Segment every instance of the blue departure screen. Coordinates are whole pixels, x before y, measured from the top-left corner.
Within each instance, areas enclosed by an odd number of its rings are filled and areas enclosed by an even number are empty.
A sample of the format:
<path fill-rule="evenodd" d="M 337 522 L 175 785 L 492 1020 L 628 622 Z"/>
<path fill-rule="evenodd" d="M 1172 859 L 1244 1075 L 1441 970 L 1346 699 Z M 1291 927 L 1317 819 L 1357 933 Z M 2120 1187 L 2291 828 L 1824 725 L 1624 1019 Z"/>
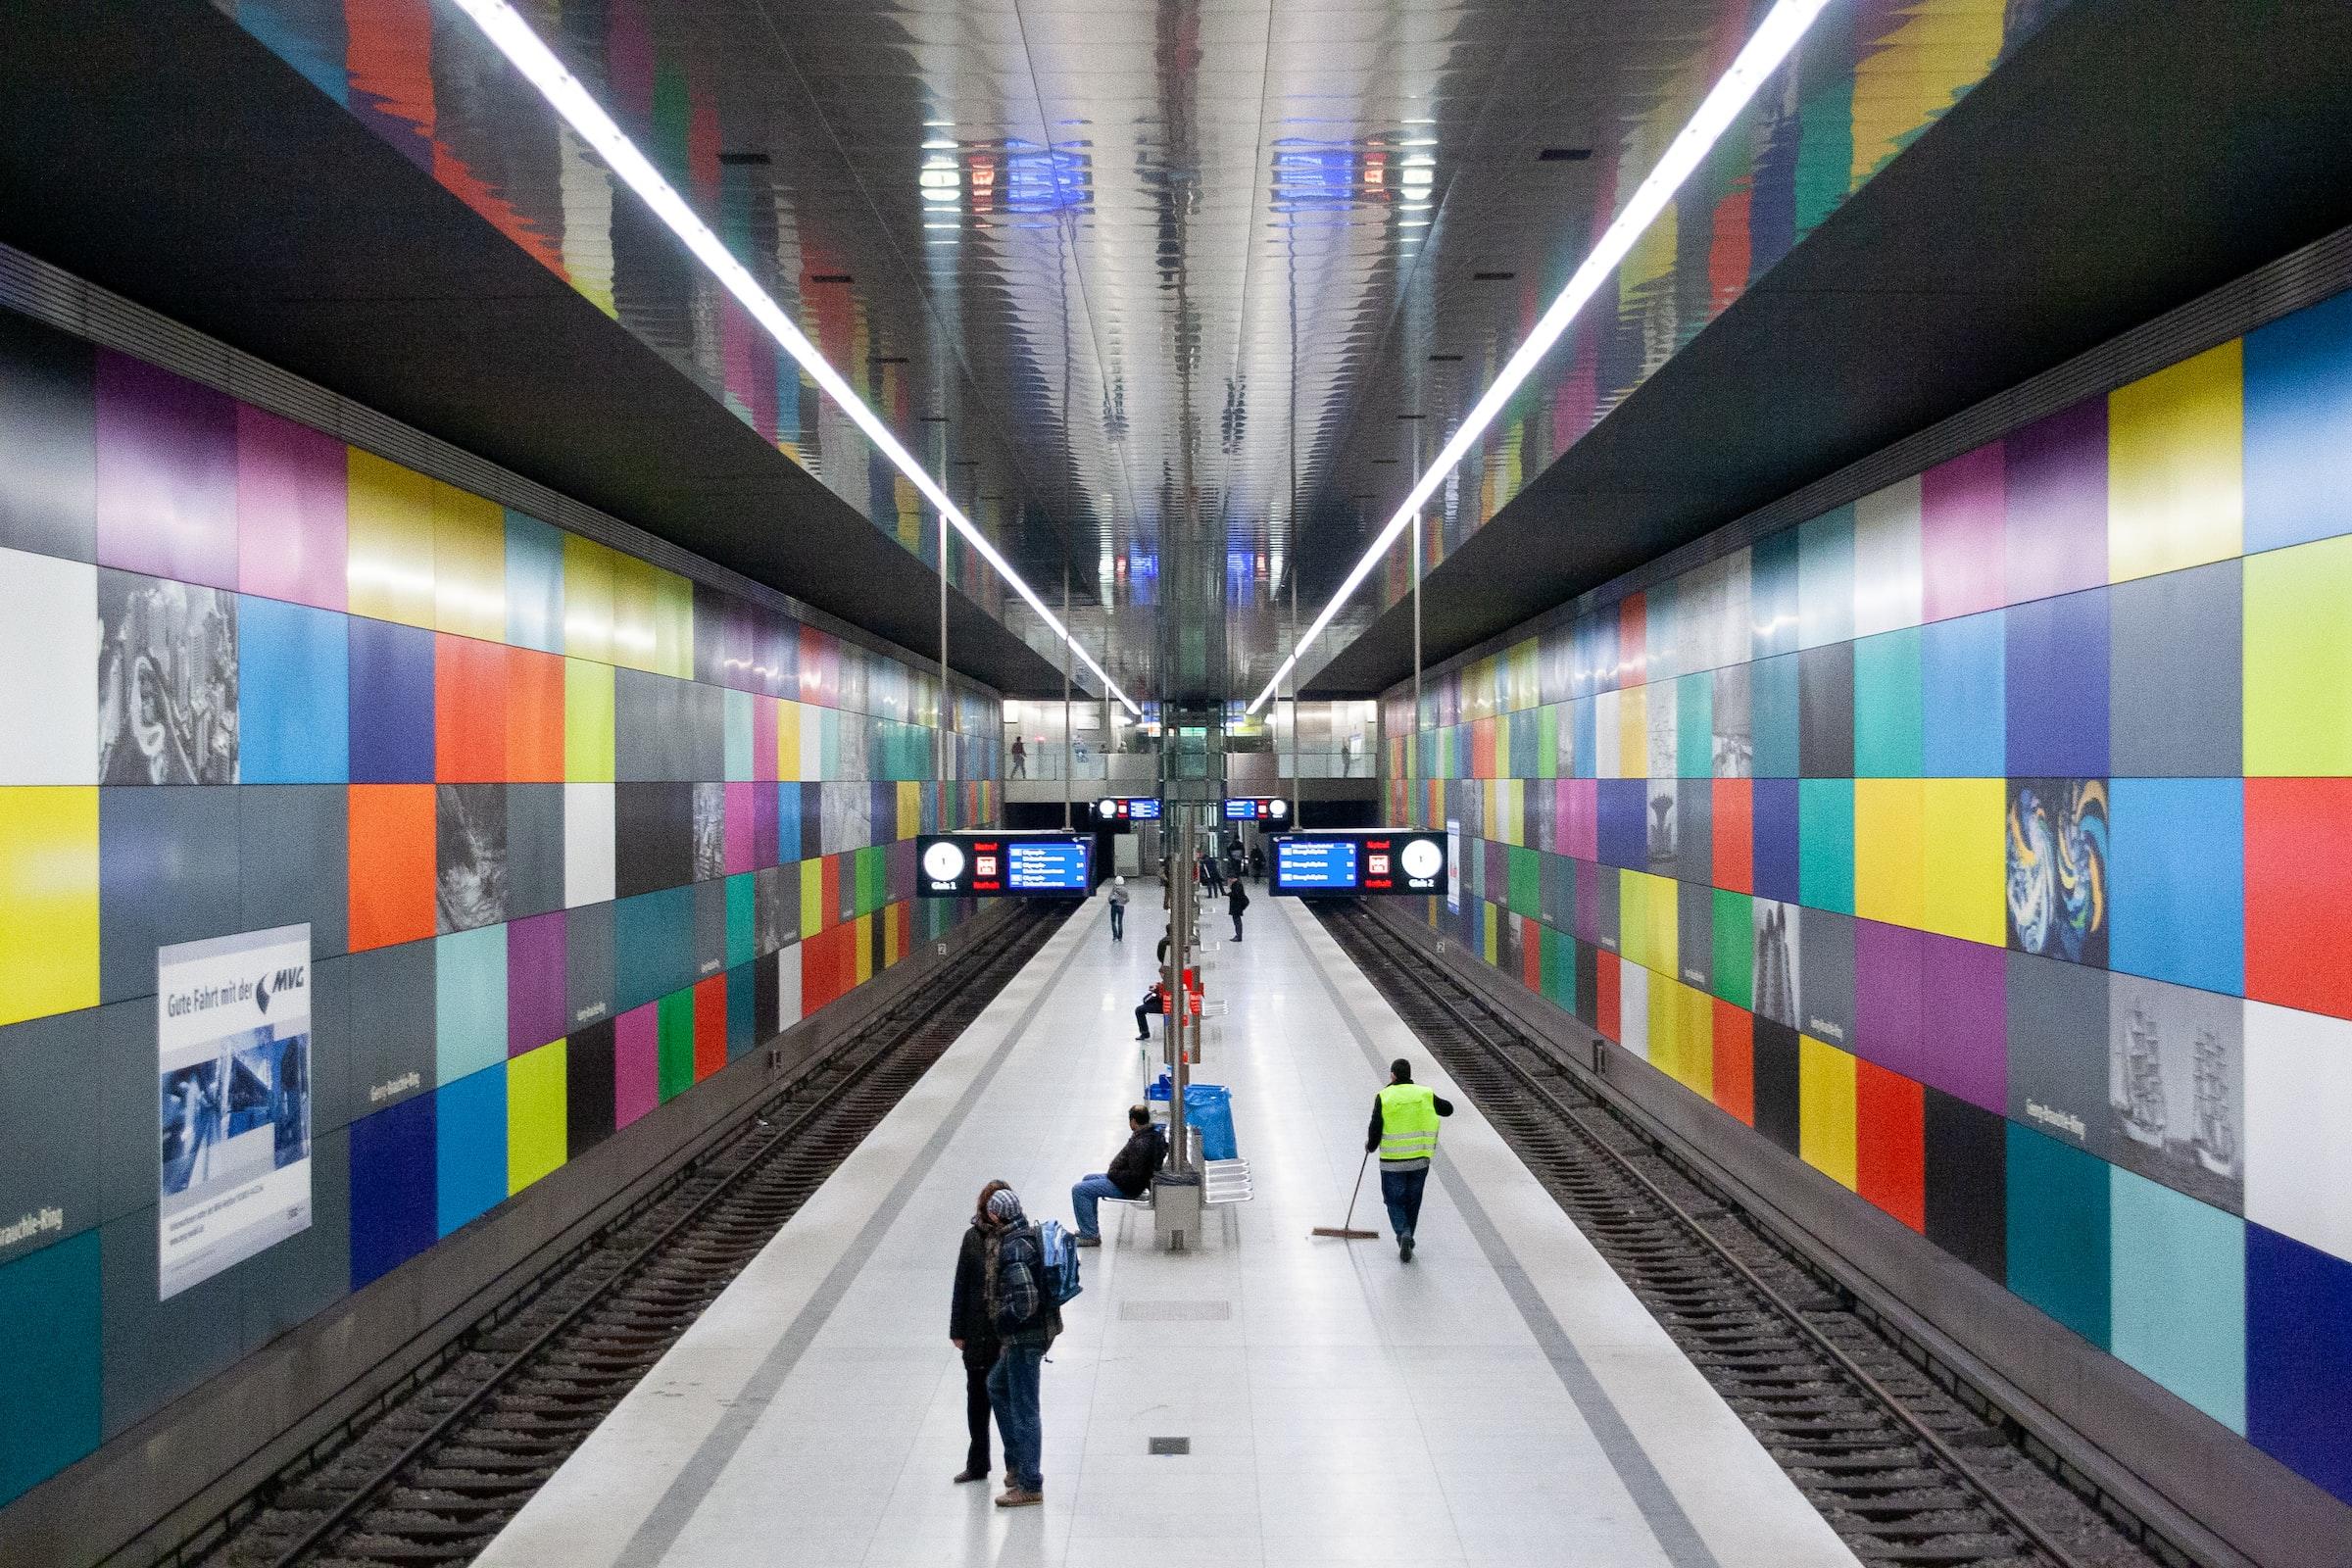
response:
<path fill-rule="evenodd" d="M 1011 837 L 1005 845 L 1007 887 L 1013 893 L 1086 893 L 1090 887 L 1090 842 L 1083 839 L 1052 839 L 1029 841 Z"/>
<path fill-rule="evenodd" d="M 1257 802 L 1252 799 L 1230 798 L 1225 801 L 1225 814 L 1228 820 L 1252 820 L 1257 814 Z"/>
<path fill-rule="evenodd" d="M 1155 798 L 1136 798 L 1131 803 L 1131 820 L 1158 820 L 1161 816 L 1161 802 Z"/>
<path fill-rule="evenodd" d="M 1358 883 L 1358 843 L 1352 839 L 1282 838 L 1276 839 L 1275 889 L 1278 893 L 1332 892 L 1354 892 Z"/>

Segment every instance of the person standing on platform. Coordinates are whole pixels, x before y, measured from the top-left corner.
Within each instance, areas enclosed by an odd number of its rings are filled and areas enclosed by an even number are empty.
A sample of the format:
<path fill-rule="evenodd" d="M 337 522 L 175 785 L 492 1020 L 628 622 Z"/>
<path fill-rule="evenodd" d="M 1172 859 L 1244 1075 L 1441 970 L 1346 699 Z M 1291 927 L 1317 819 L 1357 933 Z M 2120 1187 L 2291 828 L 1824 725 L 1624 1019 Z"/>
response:
<path fill-rule="evenodd" d="M 1102 1199 L 1113 1198 L 1131 1200 L 1142 1198 L 1151 1188 L 1152 1178 L 1164 1162 L 1167 1152 L 1166 1134 L 1152 1122 L 1148 1105 L 1132 1105 L 1128 1115 L 1130 1137 L 1103 1173 L 1088 1174 L 1070 1190 L 1077 1232 L 1076 1247 L 1100 1247 L 1099 1204 Z"/>
<path fill-rule="evenodd" d="M 1263 884 L 1265 873 L 1265 852 L 1262 845 L 1252 845 L 1249 858 L 1250 876 Z"/>
<path fill-rule="evenodd" d="M 1006 1184 L 994 1180 L 980 1191 L 970 1224 L 961 1241 L 954 1281 L 951 1311 L 951 1341 L 960 1354 L 964 1372 L 969 1442 L 965 1466 L 954 1479 L 957 1485 L 987 1480 L 991 1469 L 989 1424 L 992 1416 L 989 1378 L 1000 1349 L 996 1328 L 985 1306 L 989 1228 L 987 1204 Z"/>
<path fill-rule="evenodd" d="M 1233 927 L 1233 938 L 1236 943 L 1243 941 L 1243 916 L 1250 902 L 1245 881 L 1238 876 L 1229 883 L 1228 898 L 1228 907 Z"/>
<path fill-rule="evenodd" d="M 1393 1062 L 1391 1083 L 1376 1094 L 1365 1147 L 1368 1152 L 1377 1152 L 1380 1159 L 1382 1195 L 1398 1246 L 1400 1261 L 1411 1262 L 1415 1247 L 1415 1233 L 1429 1169 L 1437 1148 L 1441 1118 L 1452 1115 L 1454 1106 L 1426 1087 L 1413 1083 L 1410 1061 L 1399 1057 Z"/>
<path fill-rule="evenodd" d="M 1124 919 L 1129 900 L 1126 881 L 1123 875 L 1115 877 L 1108 898 L 1111 936 L 1114 943 L 1123 942 Z"/>
<path fill-rule="evenodd" d="M 1010 1479 L 1005 1492 L 995 1500 L 999 1507 L 1033 1506 L 1043 1502 L 1041 1371 L 1044 1356 L 1060 1328 L 1058 1310 L 1045 1291 L 1040 1244 L 1015 1193 L 1008 1186 L 992 1193 L 987 1204 L 989 1255 L 985 1298 L 1002 1346 L 987 1381 L 991 1403 L 1004 1443 Z"/>

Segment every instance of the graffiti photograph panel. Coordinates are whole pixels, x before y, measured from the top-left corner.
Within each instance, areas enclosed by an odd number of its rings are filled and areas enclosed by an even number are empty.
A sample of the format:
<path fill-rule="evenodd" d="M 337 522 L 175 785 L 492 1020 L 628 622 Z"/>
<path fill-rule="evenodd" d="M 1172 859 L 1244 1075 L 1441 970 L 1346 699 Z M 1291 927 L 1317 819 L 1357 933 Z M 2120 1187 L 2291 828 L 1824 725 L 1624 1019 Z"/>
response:
<path fill-rule="evenodd" d="M 2108 963 L 2108 801 L 2106 780 L 2092 779 L 2016 779 L 2009 781 L 2006 822 L 2008 942 L 2019 951 L 2101 968 Z"/>
<path fill-rule="evenodd" d="M 235 595 L 221 590 L 104 569 L 98 573 L 98 779 L 103 784 L 235 784 L 238 780 L 238 651 Z"/>
<path fill-rule="evenodd" d="M 500 923 L 509 917 L 509 852 L 505 787 L 493 784 L 442 784 L 436 790 L 436 927 L 443 934 Z"/>

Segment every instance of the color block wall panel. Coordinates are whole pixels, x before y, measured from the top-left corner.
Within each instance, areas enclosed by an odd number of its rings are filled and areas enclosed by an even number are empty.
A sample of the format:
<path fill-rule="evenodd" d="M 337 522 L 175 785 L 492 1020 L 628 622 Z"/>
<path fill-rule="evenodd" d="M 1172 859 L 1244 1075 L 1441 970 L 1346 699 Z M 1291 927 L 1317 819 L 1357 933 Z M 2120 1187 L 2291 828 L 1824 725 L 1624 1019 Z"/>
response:
<path fill-rule="evenodd" d="M 336 438 L 243 404 L 237 406 L 237 512 L 239 538 L 239 587 L 248 594 L 334 611 L 347 608 L 348 448 Z"/>
<path fill-rule="evenodd" d="M 2234 340 L 2114 392 L 2109 396 L 2109 578 L 2120 581 L 2233 557 L 2243 549 L 2243 350 Z"/>
<path fill-rule="evenodd" d="M 0 1024 L 96 1005 L 100 998 L 101 941 L 100 900 L 101 880 L 100 792 L 94 788 L 0 787 Z"/>
<path fill-rule="evenodd" d="M 98 783 L 99 663 L 91 657 L 91 629 L 97 622 L 97 571 L 87 564 L 0 548 L 0 576 L 13 603 L 0 621 L 0 666 L 9 673 L 0 688 L 0 785 L 92 785 Z"/>
<path fill-rule="evenodd" d="M 347 454 L 347 602 L 352 614 L 430 629 L 436 614 L 432 480 L 354 447 Z"/>
<path fill-rule="evenodd" d="M 17 1375 L 0 1427 L 0 1503 L 354 1290 L 385 1279 L 454 1231 L 907 955 L 914 937 L 912 835 L 942 814 L 932 779 L 940 698 L 932 675 L 457 489 L 207 388 L 0 313 L 0 657 L 15 672 L 0 700 L 0 1205 L 65 1216 L 0 1257 L 0 1307 L 50 1332 Z M 300 923 L 312 934 L 313 1225 L 182 1296 L 157 1302 L 154 1192 L 157 947 L 184 940 Z M 954 820 L 983 825 L 996 807 L 998 704 L 968 687 L 957 694 Z M 798 929 L 805 887 L 830 942 L 806 996 Z M 943 906 L 921 910 L 926 941 L 971 912 Z"/>
<path fill-rule="evenodd" d="M 1426 675 L 1423 704 L 1394 691 L 1382 715 L 1395 814 L 1463 832 L 1461 906 L 1431 906 L 1432 926 L 1981 1271 L 2201 1410 L 2352 1501 L 2352 1449 L 2309 1391 L 2352 1389 L 2352 1346 L 2261 1298 L 2266 1289 L 2325 1314 L 2352 1261 L 2352 520 L 2337 481 L 2352 444 L 2352 294 L 2021 428 L 1933 469 L 1669 577 L 1546 615 L 1497 650 Z M 1414 787 L 1396 775 L 1410 747 L 1437 776 Z"/>

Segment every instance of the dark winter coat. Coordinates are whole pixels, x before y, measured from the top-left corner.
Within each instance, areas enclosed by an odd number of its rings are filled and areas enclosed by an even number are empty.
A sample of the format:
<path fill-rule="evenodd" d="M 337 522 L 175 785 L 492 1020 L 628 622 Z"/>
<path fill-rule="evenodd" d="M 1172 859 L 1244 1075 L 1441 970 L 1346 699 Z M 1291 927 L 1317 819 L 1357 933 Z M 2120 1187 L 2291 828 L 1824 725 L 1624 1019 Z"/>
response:
<path fill-rule="evenodd" d="M 994 1364 L 1000 1342 L 985 1302 L 988 1235 L 978 1223 L 968 1226 L 960 1243 L 952 1298 L 950 1339 L 962 1341 L 962 1357 L 977 1364 Z"/>
<path fill-rule="evenodd" d="M 1109 1163 L 1105 1175 L 1128 1198 L 1140 1198 L 1150 1187 L 1152 1177 L 1164 1162 L 1168 1151 L 1165 1133 L 1154 1124 L 1135 1132 Z"/>

